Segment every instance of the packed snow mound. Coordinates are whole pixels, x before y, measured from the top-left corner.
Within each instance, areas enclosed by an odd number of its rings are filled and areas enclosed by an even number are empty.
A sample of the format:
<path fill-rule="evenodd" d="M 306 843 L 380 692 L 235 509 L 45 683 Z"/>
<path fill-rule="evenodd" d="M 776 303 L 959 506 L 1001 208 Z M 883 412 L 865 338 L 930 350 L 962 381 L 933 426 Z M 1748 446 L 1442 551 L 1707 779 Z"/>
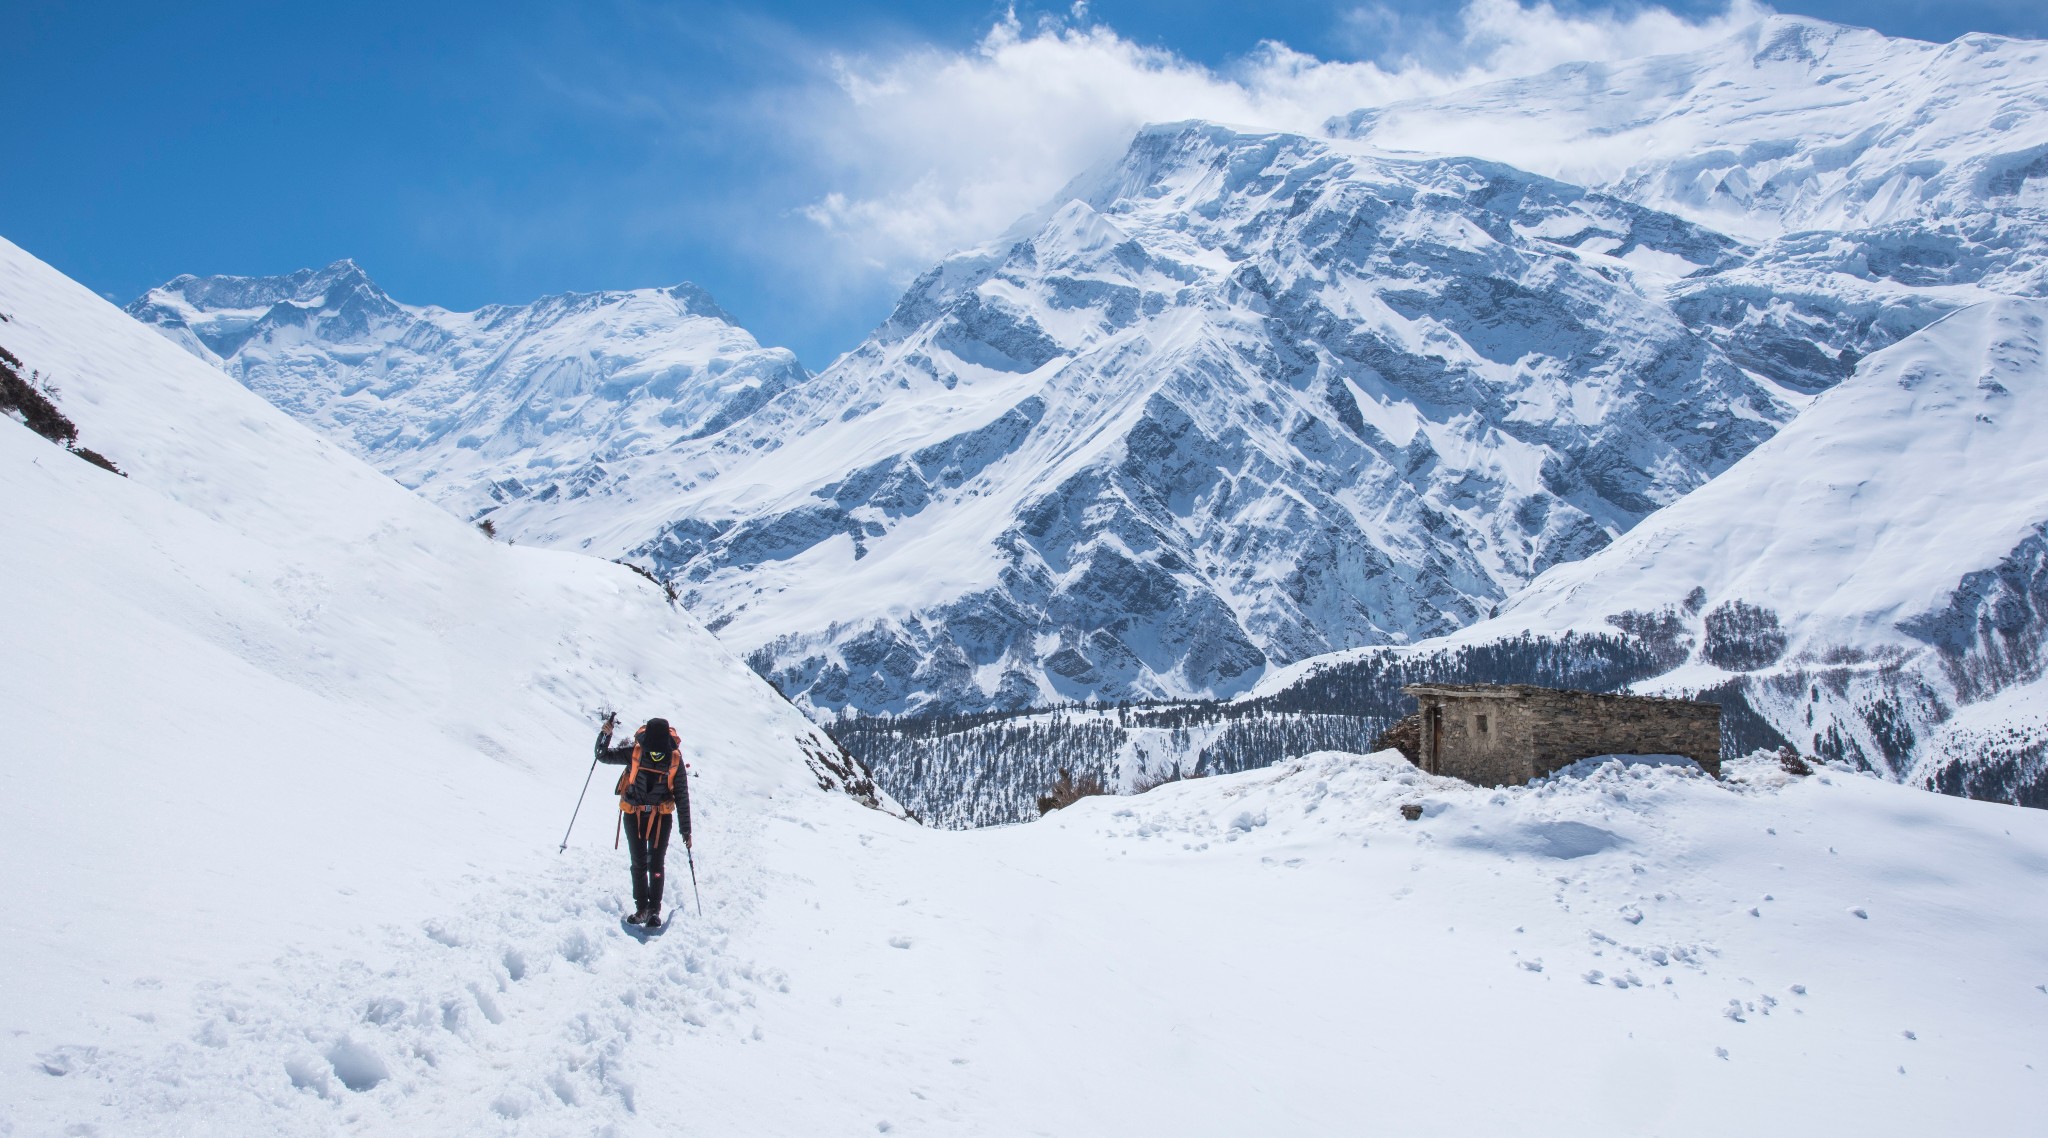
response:
<path fill-rule="evenodd" d="M 15 1133 L 13 1118 L 73 1061 L 32 1055 L 120 1017 L 128 992 L 168 985 L 173 1000 L 340 929 L 418 920 L 475 904 L 477 872 L 532 872 L 554 853 L 589 761 L 598 708 L 677 723 L 696 768 L 699 810 L 714 832 L 731 817 L 838 784 L 836 747 L 642 578 L 594 558 L 498 545 L 350 456 L 15 246 L 0 243 L 0 344 L 55 384 L 61 408 L 128 473 L 124 478 L 79 461 L 13 421 L 0 422 L 0 593 L 8 597 L 7 648 L 0 661 L 0 857 L 9 867 L 0 904 L 0 1001 L 8 1018 L 0 1132 Z M 611 827 L 603 785 L 585 806 L 576 842 L 594 847 Z M 611 881 L 587 886 L 593 903 L 617 893 Z M 366 1073 L 377 1065 L 343 1056 L 335 1066 Z"/>
<path fill-rule="evenodd" d="M 468 313 L 404 304 L 391 299 L 352 260 L 274 277 L 182 276 L 137 298 L 128 311 L 380 469 L 463 517 L 475 518 L 507 501 L 577 499 L 611 486 L 621 461 L 718 431 L 809 376 L 789 351 L 762 347 L 697 285 L 552 296 L 524 305 L 491 305 Z"/>

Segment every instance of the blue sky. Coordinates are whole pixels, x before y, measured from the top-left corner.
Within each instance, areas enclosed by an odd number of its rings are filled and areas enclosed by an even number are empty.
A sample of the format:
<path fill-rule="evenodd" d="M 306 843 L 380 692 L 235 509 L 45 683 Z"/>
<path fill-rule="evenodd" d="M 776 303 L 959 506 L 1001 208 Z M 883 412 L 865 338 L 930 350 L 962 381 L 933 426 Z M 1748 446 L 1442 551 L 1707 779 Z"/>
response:
<path fill-rule="evenodd" d="M 1532 11 L 1509 0 L 1480 0 L 1463 12 L 1440 4 L 1095 0 L 1089 6 L 915 2 L 429 3 L 400 4 L 26 4 L 0 17 L 7 97 L 0 105 L 0 233 L 121 302 L 179 272 L 267 274 L 353 256 L 398 299 L 461 309 L 564 291 L 700 282 L 765 342 L 790 346 L 817 369 L 885 316 L 901 283 L 938 255 L 992 236 L 1148 118 L 1258 116 L 1305 129 L 1326 110 L 1294 80 L 1309 67 L 1355 91 L 1401 95 L 1592 44 L 1617 56 L 1713 37 L 1747 14 L 1720 3 L 1562 4 Z M 2040 36 L 2048 26 L 2040 0 L 1817 1 L 1776 7 L 1936 41 L 1971 31 Z"/>

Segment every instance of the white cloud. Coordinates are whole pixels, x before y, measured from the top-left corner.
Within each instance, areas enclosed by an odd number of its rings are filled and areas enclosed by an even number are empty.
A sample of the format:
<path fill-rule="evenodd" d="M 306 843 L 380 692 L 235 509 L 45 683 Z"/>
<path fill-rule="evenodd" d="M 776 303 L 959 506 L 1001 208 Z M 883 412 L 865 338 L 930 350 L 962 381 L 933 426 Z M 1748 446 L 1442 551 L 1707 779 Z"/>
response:
<path fill-rule="evenodd" d="M 1526 6 L 1511 0 L 1471 0 L 1450 22 L 1417 22 L 1382 5 L 1356 9 L 1343 24 L 1361 60 L 1322 60 L 1269 41 L 1232 66 L 1218 71 L 1131 41 L 1076 8 L 1073 18 L 1026 28 L 1013 16 L 998 23 L 971 50 L 953 51 L 925 45 L 833 60 L 828 81 L 782 109 L 774 126 L 796 161 L 811 165 L 830 189 L 801 211 L 828 243 L 827 258 L 857 277 L 878 274 L 897 282 L 938 258 L 996 235 L 1089 165 L 1114 156 L 1144 123 L 1199 118 L 1271 129 L 1317 132 L 1326 120 L 1351 110 L 1585 60 L 1604 60 L 1688 50 L 1718 39 L 1769 13 L 1754 0 L 1734 0 L 1722 14 L 1695 21 L 1654 6 L 1618 12 L 1561 12 L 1547 2 Z"/>

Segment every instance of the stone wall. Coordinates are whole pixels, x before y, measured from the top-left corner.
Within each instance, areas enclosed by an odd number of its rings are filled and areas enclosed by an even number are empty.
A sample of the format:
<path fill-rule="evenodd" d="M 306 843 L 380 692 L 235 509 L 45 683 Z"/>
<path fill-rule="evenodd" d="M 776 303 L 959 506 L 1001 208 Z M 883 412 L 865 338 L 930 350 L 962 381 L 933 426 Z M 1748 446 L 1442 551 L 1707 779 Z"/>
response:
<path fill-rule="evenodd" d="M 1485 785 L 1517 785 L 1552 772 L 1581 759 L 1604 754 L 1668 754 L 1688 757 L 1717 778 L 1720 770 L 1720 708 L 1714 703 L 1555 689 L 1524 685 L 1420 684 L 1402 689 L 1420 704 L 1413 731 L 1389 732 L 1415 747 L 1409 757 L 1425 770 Z"/>

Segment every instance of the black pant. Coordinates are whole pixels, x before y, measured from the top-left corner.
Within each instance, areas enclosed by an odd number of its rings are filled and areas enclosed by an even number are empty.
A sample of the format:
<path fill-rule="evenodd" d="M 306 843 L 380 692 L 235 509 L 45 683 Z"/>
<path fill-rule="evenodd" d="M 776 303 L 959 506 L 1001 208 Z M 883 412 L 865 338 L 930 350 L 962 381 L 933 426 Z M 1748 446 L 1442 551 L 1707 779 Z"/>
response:
<path fill-rule="evenodd" d="M 630 853 L 634 902 L 639 909 L 659 911 L 663 895 L 665 855 L 673 824 L 673 814 L 644 811 L 623 814 L 622 823 Z"/>

